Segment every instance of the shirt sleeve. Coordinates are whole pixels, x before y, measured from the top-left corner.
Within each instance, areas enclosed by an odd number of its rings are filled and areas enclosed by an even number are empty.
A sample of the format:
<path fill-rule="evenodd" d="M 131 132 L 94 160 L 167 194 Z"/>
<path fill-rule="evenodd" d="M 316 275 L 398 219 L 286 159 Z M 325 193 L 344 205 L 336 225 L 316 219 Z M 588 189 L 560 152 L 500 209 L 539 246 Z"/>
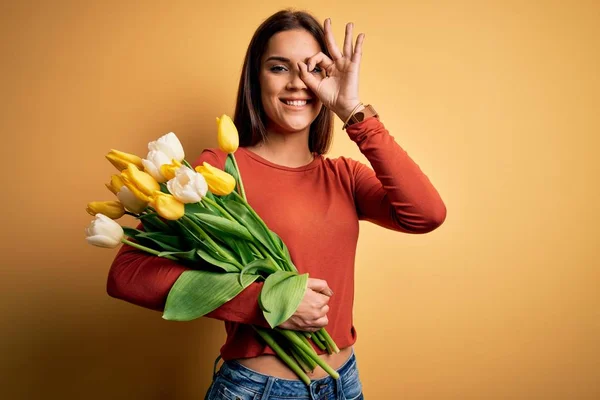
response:
<path fill-rule="evenodd" d="M 397 143 L 378 118 L 373 117 L 347 127 L 347 134 L 358 146 L 371 165 L 372 169 L 354 160 L 351 165 L 354 181 L 355 201 L 359 219 L 369 221 L 389 229 L 408 233 L 419 234 L 430 232 L 440 226 L 446 218 L 446 208 L 439 194 L 428 178 L 419 167 Z"/>
<path fill-rule="evenodd" d="M 139 306 L 163 312 L 169 291 L 181 274 L 188 269 L 175 261 L 152 255 L 128 245 L 124 244 L 114 259 L 109 271 L 107 283 L 107 293 L 112 297 L 126 301 Z M 263 282 L 254 282 L 234 298 L 204 316 L 226 321 L 270 327 L 258 304 L 258 297 L 262 288 Z M 194 166 L 206 161 L 215 166 L 223 168 L 215 152 L 206 149 L 196 162 Z"/>

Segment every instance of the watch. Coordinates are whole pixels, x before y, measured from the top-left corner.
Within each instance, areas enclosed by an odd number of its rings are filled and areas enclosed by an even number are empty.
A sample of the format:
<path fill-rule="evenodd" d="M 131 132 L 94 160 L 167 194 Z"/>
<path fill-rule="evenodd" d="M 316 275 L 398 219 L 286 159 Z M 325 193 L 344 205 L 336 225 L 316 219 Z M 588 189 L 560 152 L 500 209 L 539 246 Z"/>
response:
<path fill-rule="evenodd" d="M 342 129 L 345 130 L 349 126 L 356 123 L 361 122 L 368 118 L 373 117 L 378 117 L 378 113 L 375 110 L 371 105 L 366 105 L 365 108 L 351 115 L 349 119 Z"/>

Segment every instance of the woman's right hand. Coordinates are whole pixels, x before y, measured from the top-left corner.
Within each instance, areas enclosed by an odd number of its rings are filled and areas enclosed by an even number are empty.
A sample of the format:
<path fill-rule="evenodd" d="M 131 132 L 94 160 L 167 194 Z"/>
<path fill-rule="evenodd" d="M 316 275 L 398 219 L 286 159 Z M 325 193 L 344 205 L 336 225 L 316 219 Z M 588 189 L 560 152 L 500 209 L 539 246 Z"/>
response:
<path fill-rule="evenodd" d="M 291 330 L 314 332 L 324 327 L 328 324 L 327 314 L 329 310 L 328 304 L 330 297 L 333 293 L 325 280 L 309 278 L 306 291 L 300 304 L 292 316 L 278 327 Z"/>

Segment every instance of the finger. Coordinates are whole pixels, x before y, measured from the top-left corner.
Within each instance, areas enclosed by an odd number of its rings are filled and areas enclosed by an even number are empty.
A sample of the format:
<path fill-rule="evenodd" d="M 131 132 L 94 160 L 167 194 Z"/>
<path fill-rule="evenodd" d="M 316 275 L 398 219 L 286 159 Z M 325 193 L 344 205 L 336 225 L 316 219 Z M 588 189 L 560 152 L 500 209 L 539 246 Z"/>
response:
<path fill-rule="evenodd" d="M 352 56 L 351 61 L 355 63 L 360 63 L 362 56 L 362 48 L 365 36 L 365 35 L 366 34 L 363 33 L 359 34 L 356 41 L 356 45 Z"/>
<path fill-rule="evenodd" d="M 315 95 L 317 94 L 318 88 L 320 81 L 313 73 L 309 72 L 308 67 L 305 63 L 300 61 L 298 63 L 298 67 L 300 71 L 300 77 L 302 80 Z"/>
<path fill-rule="evenodd" d="M 316 296 L 318 296 L 315 302 L 315 307 L 319 309 L 321 309 L 327 305 L 330 299 L 330 295 L 319 292 L 312 290 L 315 292 Z"/>
<path fill-rule="evenodd" d="M 352 39 L 353 23 L 348 23 L 346 26 L 344 44 L 344 56 L 348 58 L 349 60 L 352 56 Z"/>
<path fill-rule="evenodd" d="M 333 292 L 329 287 L 326 281 L 321 279 L 309 278 L 308 282 L 307 287 L 312 290 L 323 294 L 327 296 L 329 296 L 333 295 Z"/>
<path fill-rule="evenodd" d="M 340 51 L 335 42 L 333 32 L 331 26 L 331 18 L 326 18 L 324 25 L 326 43 L 330 54 L 332 55 L 332 59 L 335 61 L 343 56 Z"/>
<path fill-rule="evenodd" d="M 323 327 L 327 326 L 328 322 L 328 317 L 326 316 L 324 316 L 316 320 L 312 323 L 313 326 L 322 328 Z"/>
<path fill-rule="evenodd" d="M 312 71 L 315 66 L 318 65 L 324 70 L 327 70 L 330 66 L 334 65 L 334 63 L 327 55 L 322 52 L 320 52 L 315 55 L 311 57 L 307 60 L 308 71 Z"/>

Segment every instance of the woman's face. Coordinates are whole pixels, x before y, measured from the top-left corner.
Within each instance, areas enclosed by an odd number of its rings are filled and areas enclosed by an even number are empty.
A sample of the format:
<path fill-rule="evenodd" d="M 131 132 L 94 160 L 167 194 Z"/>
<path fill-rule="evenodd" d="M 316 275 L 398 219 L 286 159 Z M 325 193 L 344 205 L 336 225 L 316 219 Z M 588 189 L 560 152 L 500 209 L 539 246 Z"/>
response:
<path fill-rule="evenodd" d="M 302 61 L 306 63 L 308 58 L 320 52 L 321 48 L 313 36 L 305 30 L 300 29 L 279 32 L 270 38 L 267 48 L 261 59 L 260 77 L 261 99 L 268 119 L 267 130 L 282 133 L 290 133 L 308 131 L 311 123 L 315 120 L 321 110 L 322 104 L 315 95 L 300 78 L 297 62 Z M 326 73 L 316 66 L 311 73 L 323 79 Z"/>

